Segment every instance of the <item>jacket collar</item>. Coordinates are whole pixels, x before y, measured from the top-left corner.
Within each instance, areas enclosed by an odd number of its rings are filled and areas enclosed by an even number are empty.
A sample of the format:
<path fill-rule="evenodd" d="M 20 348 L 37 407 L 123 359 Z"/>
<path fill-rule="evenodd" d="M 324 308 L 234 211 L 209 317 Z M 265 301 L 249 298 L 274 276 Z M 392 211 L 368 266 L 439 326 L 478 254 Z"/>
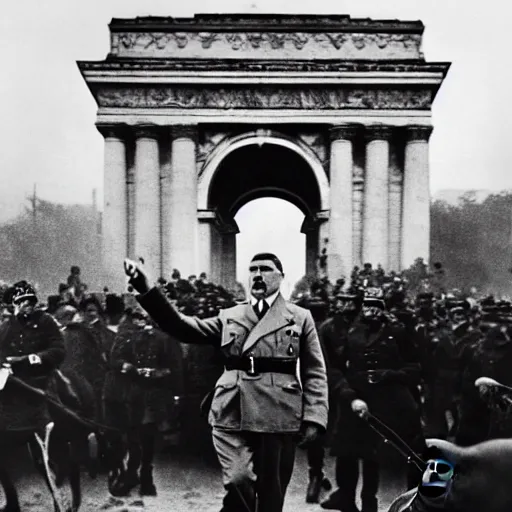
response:
<path fill-rule="evenodd" d="M 257 321 L 250 331 L 243 345 L 242 353 L 248 352 L 261 338 L 286 326 L 294 323 L 293 315 L 288 308 L 286 302 L 280 293 L 278 293 L 277 297 L 270 308 L 259 322 L 250 304 L 246 307 L 251 311 L 245 313 L 250 316 L 252 311 L 252 319 Z"/>

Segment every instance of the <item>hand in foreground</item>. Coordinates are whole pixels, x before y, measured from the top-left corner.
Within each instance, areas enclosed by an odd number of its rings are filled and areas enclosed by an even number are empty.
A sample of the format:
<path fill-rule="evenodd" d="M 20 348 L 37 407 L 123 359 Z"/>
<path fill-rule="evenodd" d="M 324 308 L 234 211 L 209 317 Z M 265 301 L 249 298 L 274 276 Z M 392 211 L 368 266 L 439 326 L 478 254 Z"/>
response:
<path fill-rule="evenodd" d="M 301 428 L 299 446 L 306 445 L 316 440 L 320 433 L 320 426 L 313 423 L 308 422 L 304 422 Z"/>
<path fill-rule="evenodd" d="M 148 278 L 144 272 L 139 264 L 134 261 L 129 259 L 124 259 L 124 266 L 125 274 L 129 277 L 129 282 L 133 287 L 139 294 L 143 294 L 149 291 L 149 282 Z"/>
<path fill-rule="evenodd" d="M 351 407 L 352 411 L 362 418 L 366 418 L 367 417 L 369 413 L 369 409 L 367 404 L 364 400 L 356 399 L 351 402 Z"/>

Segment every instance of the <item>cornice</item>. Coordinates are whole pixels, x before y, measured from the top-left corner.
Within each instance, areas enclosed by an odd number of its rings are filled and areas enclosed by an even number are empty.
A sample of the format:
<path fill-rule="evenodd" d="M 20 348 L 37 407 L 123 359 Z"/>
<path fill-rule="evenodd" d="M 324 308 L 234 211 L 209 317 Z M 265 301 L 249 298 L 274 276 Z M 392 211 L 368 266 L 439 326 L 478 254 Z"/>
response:
<path fill-rule="evenodd" d="M 139 17 L 128 19 L 113 18 L 109 25 L 111 32 L 138 31 L 162 31 L 166 32 L 179 31 L 197 32 L 202 31 L 237 31 L 241 30 L 255 32 L 270 30 L 284 32 L 301 30 L 310 32 L 327 31 L 350 32 L 354 31 L 370 33 L 374 32 L 397 33 L 423 34 L 425 25 L 420 21 L 382 20 L 375 20 L 367 18 L 352 18 L 346 15 L 262 14 L 251 15 L 247 14 L 197 14 L 192 18 L 154 17 Z"/>
<path fill-rule="evenodd" d="M 310 60 L 257 60 L 206 59 L 122 58 L 110 57 L 103 61 L 78 61 L 78 67 L 82 72 L 93 71 L 106 71 L 133 70 L 156 71 L 217 71 L 250 72 L 260 71 L 265 72 L 403 72 L 441 73 L 445 76 L 451 64 L 447 62 L 427 62 L 423 60 L 388 61 L 384 60 L 376 61 L 357 61 L 335 60 L 328 61 Z"/>

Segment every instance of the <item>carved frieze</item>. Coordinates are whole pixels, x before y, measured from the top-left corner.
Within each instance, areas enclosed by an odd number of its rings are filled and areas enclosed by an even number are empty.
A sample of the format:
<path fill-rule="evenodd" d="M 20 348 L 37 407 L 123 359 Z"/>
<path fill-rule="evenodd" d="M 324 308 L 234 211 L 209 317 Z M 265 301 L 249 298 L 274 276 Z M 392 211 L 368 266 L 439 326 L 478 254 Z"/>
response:
<path fill-rule="evenodd" d="M 163 85 L 157 86 L 125 87 L 106 85 L 95 91 L 99 107 L 135 108 L 217 109 L 292 109 L 303 110 L 370 109 L 430 109 L 433 98 L 433 92 L 426 88 L 404 90 L 399 88 L 371 89 L 342 87 L 302 88 L 282 86 L 246 86 L 204 87 Z"/>
<path fill-rule="evenodd" d="M 298 136 L 309 148 L 316 156 L 325 168 L 328 158 L 326 147 L 326 142 L 325 138 L 322 134 L 314 133 L 299 133 Z"/>
<path fill-rule="evenodd" d="M 204 164 L 218 145 L 226 138 L 232 134 L 225 132 L 213 132 L 207 131 L 200 135 L 197 146 L 196 155 L 198 177 L 200 178 L 204 170 Z"/>
<path fill-rule="evenodd" d="M 170 56 L 211 58 L 213 52 L 218 53 L 220 58 L 243 53 L 243 57 L 253 57 L 274 58 L 273 53 L 279 54 L 284 52 L 290 57 L 303 58 L 312 56 L 316 52 L 317 58 L 333 58 L 332 51 L 336 51 L 336 58 L 362 59 L 421 58 L 421 35 L 413 33 L 389 33 L 311 32 L 207 32 L 121 32 L 112 34 L 111 45 L 112 54 L 121 56 L 165 57 Z"/>

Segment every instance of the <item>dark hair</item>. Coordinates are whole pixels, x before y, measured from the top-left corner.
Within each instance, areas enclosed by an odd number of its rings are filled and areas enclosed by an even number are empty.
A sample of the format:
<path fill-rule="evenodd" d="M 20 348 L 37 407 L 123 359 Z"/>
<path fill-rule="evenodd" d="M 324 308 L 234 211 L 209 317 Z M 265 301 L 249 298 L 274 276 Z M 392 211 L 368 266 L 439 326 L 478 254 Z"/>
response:
<path fill-rule="evenodd" d="M 77 266 L 71 266 L 71 269 L 70 270 L 71 274 L 80 273 L 80 268 Z"/>
<path fill-rule="evenodd" d="M 88 305 L 94 305 L 97 309 L 99 314 L 102 316 L 104 315 L 104 311 L 102 306 L 98 298 L 93 295 L 92 295 L 83 299 L 80 303 L 79 307 L 81 311 L 85 311 Z"/>
<path fill-rule="evenodd" d="M 272 260 L 275 265 L 280 272 L 283 273 L 283 267 L 281 262 L 277 256 L 275 254 L 271 253 L 258 253 L 252 258 L 251 262 L 255 261 L 268 260 Z"/>

